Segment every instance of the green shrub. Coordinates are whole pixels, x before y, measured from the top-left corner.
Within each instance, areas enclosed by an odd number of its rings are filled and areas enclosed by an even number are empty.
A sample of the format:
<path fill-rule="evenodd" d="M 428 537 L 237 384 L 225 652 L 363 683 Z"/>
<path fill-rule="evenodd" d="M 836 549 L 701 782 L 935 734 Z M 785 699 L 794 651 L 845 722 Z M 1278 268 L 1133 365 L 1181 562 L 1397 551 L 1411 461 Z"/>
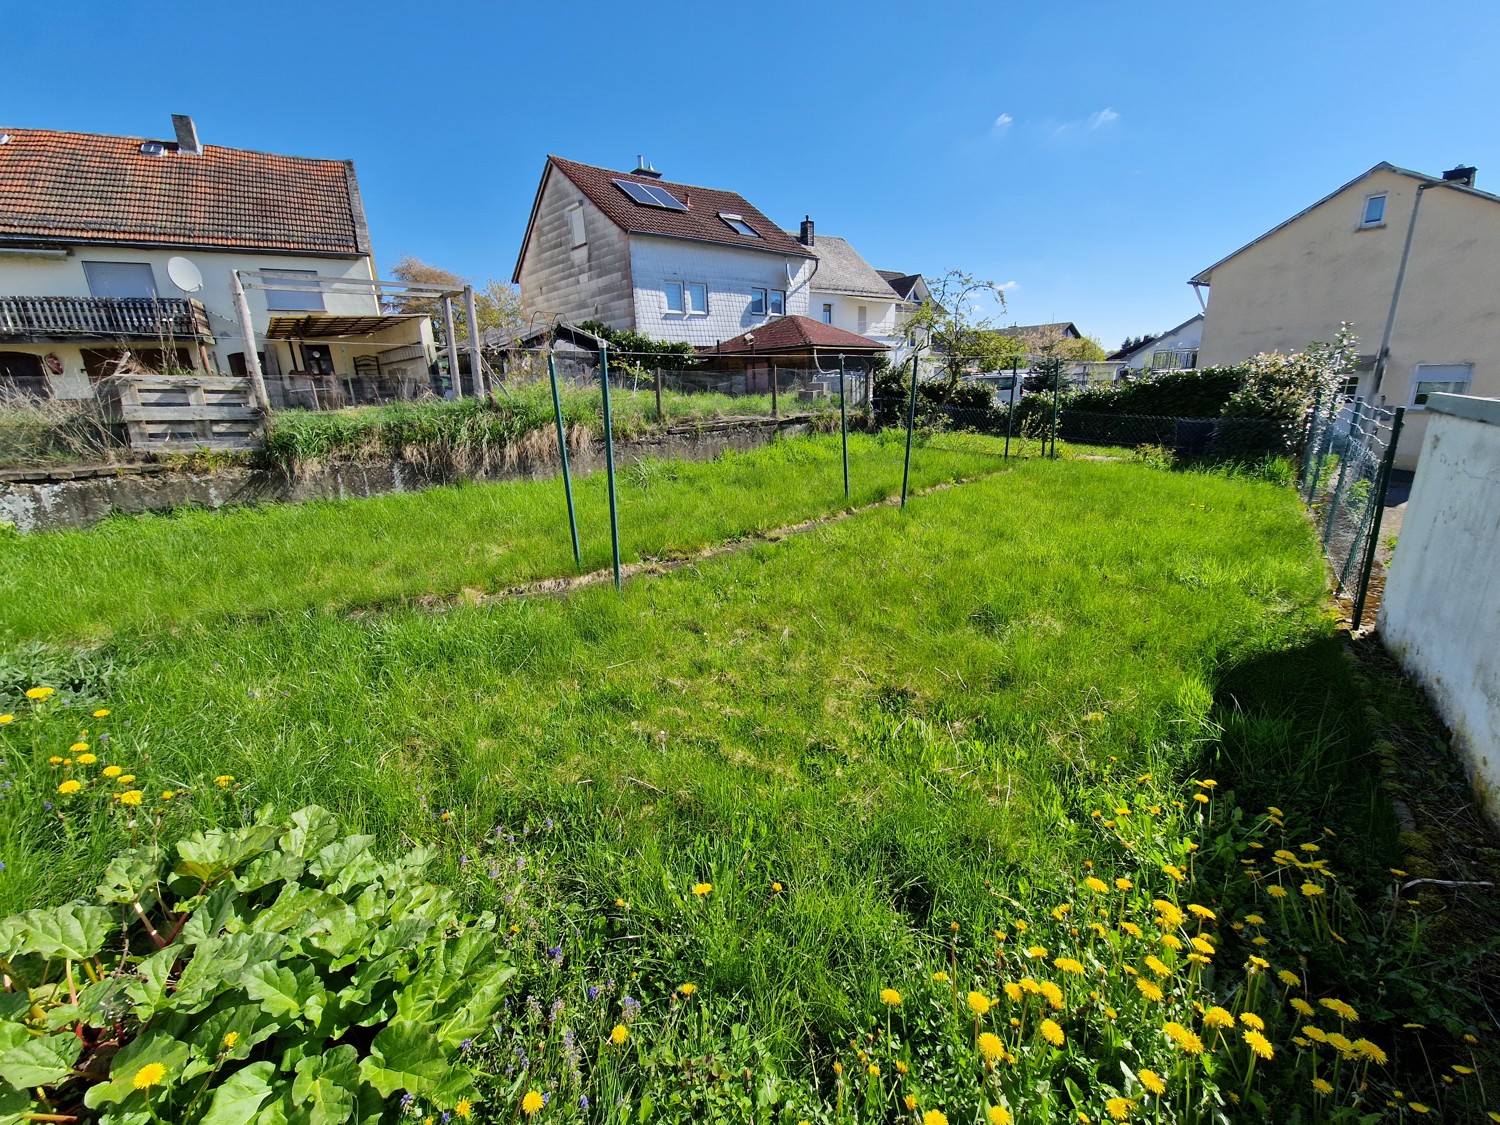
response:
<path fill-rule="evenodd" d="M 29 1113 L 70 1121 L 77 1115 L 116 1125 L 161 1121 L 203 1124 L 376 1121 L 394 1097 L 467 1114 L 475 1079 L 461 1057 L 469 1042 L 486 1029 L 515 972 L 495 941 L 493 917 L 461 917 L 451 894 L 426 880 L 436 852 L 421 847 L 390 863 L 375 858 L 372 836 L 345 836 L 333 814 L 311 805 L 283 821 L 264 811 L 246 827 L 193 833 L 170 850 L 146 841 L 119 854 L 107 867 L 93 899 L 25 912 L 0 922 L 0 950 L 7 982 L 0 1003 L 0 1121 Z"/>

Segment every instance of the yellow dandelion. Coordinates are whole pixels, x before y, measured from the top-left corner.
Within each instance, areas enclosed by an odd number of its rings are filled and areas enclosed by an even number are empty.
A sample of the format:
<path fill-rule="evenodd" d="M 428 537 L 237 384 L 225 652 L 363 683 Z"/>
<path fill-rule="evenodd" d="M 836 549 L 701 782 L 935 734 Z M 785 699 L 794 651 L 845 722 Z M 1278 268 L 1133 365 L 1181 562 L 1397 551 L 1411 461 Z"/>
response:
<path fill-rule="evenodd" d="M 1452 1069 L 1457 1073 L 1463 1076 L 1469 1076 L 1475 1073 L 1475 1069 L 1458 1064 L 1453 1064 Z M 1385 1062 L 1384 1057 L 1376 1061 Z M 1357 1042 L 1364 1042 L 1363 1039 Z"/>
<path fill-rule="evenodd" d="M 234 775 L 218 775 L 213 779 L 215 784 L 222 788 L 226 788 L 235 781 Z"/>
<path fill-rule="evenodd" d="M 897 990 L 889 988 L 881 989 L 880 996 L 881 1002 L 892 1007 L 899 1006 L 902 1002 L 902 996 Z"/>
<path fill-rule="evenodd" d="M 1277 976 L 1282 982 L 1290 987 L 1299 987 L 1301 982 L 1299 977 L 1295 973 L 1284 969 L 1277 972 Z"/>
<path fill-rule="evenodd" d="M 917 1104 L 917 1100 L 915 1096 L 909 1094 L 903 1097 L 903 1105 L 908 1112 L 914 1112 Z M 810 1124 L 802 1120 L 798 1125 L 808 1125 Z"/>
<path fill-rule="evenodd" d="M 772 882 L 771 887 L 773 894 L 778 894 L 782 893 L 784 889 L 782 884 L 779 882 Z"/>
<path fill-rule="evenodd" d="M 1048 951 L 1045 947 L 1038 945 L 1027 947 L 1025 953 L 1028 958 L 1037 959 L 1046 958 Z"/>
<path fill-rule="evenodd" d="M 1247 1011 L 1240 1015 L 1240 1022 L 1246 1026 L 1258 1031 L 1264 1031 L 1265 1025 L 1261 1017 L 1257 1013 Z"/>
<path fill-rule="evenodd" d="M 48 758 L 48 764 L 54 766 L 59 765 L 63 763 L 63 758 L 57 755 L 53 755 Z"/>
<path fill-rule="evenodd" d="M 1408 1105 L 1411 1110 L 1417 1114 L 1424 1115 L 1430 1112 L 1430 1108 L 1423 1103 L 1417 1102 L 1409 1102 Z"/>
<path fill-rule="evenodd" d="M 939 970 L 933 974 L 931 979 L 935 982 L 948 982 L 950 978 L 945 971 Z"/>
<path fill-rule="evenodd" d="M 1136 977 L 1135 984 L 1138 990 L 1148 1001 L 1159 1002 L 1163 999 L 1162 989 L 1156 984 L 1142 977 Z"/>
<path fill-rule="evenodd" d="M 118 799 L 122 805 L 131 806 L 140 806 L 144 795 L 142 790 L 134 789 L 119 794 Z"/>
<path fill-rule="evenodd" d="M 8 713 L 4 714 L 0 714 L 0 725 L 9 724 L 15 722 L 15 715 Z"/>
<path fill-rule="evenodd" d="M 1311 882 L 1304 882 L 1299 889 L 1304 896 L 1311 897 L 1321 896 L 1326 893 L 1324 888 Z"/>
<path fill-rule="evenodd" d="M 1193 801 L 1203 804 L 1207 804 L 1210 799 L 1208 795 L 1204 793 L 1198 793 L 1193 795 Z"/>
<path fill-rule="evenodd" d="M 1064 957 L 1058 957 L 1053 963 L 1055 968 L 1063 972 L 1081 976 L 1086 975 L 1086 971 L 1082 963 L 1075 959 Z"/>
<path fill-rule="evenodd" d="M 714 886 L 710 883 L 698 883 L 693 886 L 692 890 L 692 894 L 699 897 L 704 897 L 711 893 Z"/>
<path fill-rule="evenodd" d="M 1211 956 L 1216 952 L 1215 948 L 1212 944 L 1205 936 L 1194 936 L 1191 940 L 1191 944 L 1194 950 L 1206 956 Z"/>
<path fill-rule="evenodd" d="M 132 1085 L 135 1090 L 145 1090 L 162 1082 L 167 1072 L 162 1064 L 153 1062 L 145 1065 L 137 1070 L 132 1080 Z"/>
<path fill-rule="evenodd" d="M 1341 1033 L 1335 1032 L 1327 1035 L 1325 1041 L 1331 1046 L 1343 1053 L 1348 1054 L 1353 1052 L 1353 1043 Z"/>
<path fill-rule="evenodd" d="M 902 1061 L 898 1060 L 895 1064 L 895 1069 L 899 1074 L 904 1075 L 908 1073 L 909 1067 Z"/>
<path fill-rule="evenodd" d="M 1387 1061 L 1387 1055 L 1378 1045 L 1365 1038 L 1358 1038 L 1351 1045 L 1353 1051 L 1367 1058 L 1378 1065 L 1385 1065 Z"/>
<path fill-rule="evenodd" d="M 527 1092 L 522 1100 L 521 1107 L 523 1114 L 529 1117 L 533 1116 L 543 1108 L 545 1101 L 542 1094 L 533 1088 Z"/>
<path fill-rule="evenodd" d="M 1306 1025 L 1302 1030 L 1305 1035 L 1314 1042 L 1323 1043 L 1328 1042 L 1328 1034 L 1315 1025 Z"/>
<path fill-rule="evenodd" d="M 613 1028 L 609 1036 L 611 1043 L 617 1046 L 623 1045 L 629 1039 L 629 1030 L 622 1024 L 617 1024 Z"/>
<path fill-rule="evenodd" d="M 1155 899 L 1152 904 L 1159 916 L 1160 921 L 1163 928 L 1174 928 L 1181 925 L 1185 921 L 1186 915 L 1173 903 L 1164 899 Z"/>
<path fill-rule="evenodd" d="M 136 778 L 134 774 L 124 773 L 116 776 L 117 783 L 123 785 L 128 785 L 134 782 Z"/>
<path fill-rule="evenodd" d="M 881 1073 L 879 1066 L 873 1063 L 868 1065 L 867 1070 L 870 1077 L 879 1077 Z"/>
<path fill-rule="evenodd" d="M 109 716 L 111 712 L 107 709 L 101 708 L 92 712 L 92 716 L 96 718 L 101 718 Z"/>
<path fill-rule="evenodd" d="M 1065 1036 L 1063 1030 L 1056 1022 L 1049 1018 L 1042 1021 L 1040 1027 L 1040 1032 L 1043 1038 L 1054 1047 L 1063 1047 L 1065 1040 Z"/>
<path fill-rule="evenodd" d="M 691 996 L 697 991 L 697 987 L 695 983 L 688 982 L 680 985 L 677 990 L 682 996 Z"/>
<path fill-rule="evenodd" d="M 1038 986 L 1039 993 L 1047 1000 L 1050 1007 L 1056 1010 L 1061 1010 L 1064 1006 L 1064 1000 L 1060 987 L 1052 981 L 1042 981 Z"/>
<path fill-rule="evenodd" d="M 1358 1022 L 1359 1017 L 1355 1009 L 1344 1001 L 1332 998 L 1324 998 L 1319 1001 L 1321 1006 L 1332 1012 L 1342 1020 L 1349 1022 Z"/>
<path fill-rule="evenodd" d="M 1189 1054 L 1197 1055 L 1202 1053 L 1204 1049 L 1202 1041 L 1196 1033 L 1174 1021 L 1169 1021 L 1164 1026 L 1164 1031 L 1180 1049 Z"/>
<path fill-rule="evenodd" d="M 922 1121 L 923 1125 L 948 1125 L 948 1120 L 942 1112 L 934 1109 L 926 1111 L 923 1115 Z"/>
<path fill-rule="evenodd" d="M 1205 906 L 1194 903 L 1188 905 L 1188 911 L 1202 919 L 1209 920 L 1216 920 L 1216 915 L 1213 910 Z"/>
<path fill-rule="evenodd" d="M 46 700 L 55 693 L 55 689 L 50 687 L 40 686 L 28 688 L 25 694 L 26 698 L 33 701 L 40 702 Z"/>
<path fill-rule="evenodd" d="M 1159 1096 L 1165 1092 L 1166 1084 L 1162 1078 L 1150 1069 L 1143 1069 L 1137 1074 L 1144 1087 L 1153 1094 Z"/>
<path fill-rule="evenodd" d="M 1122 1097 L 1113 1097 L 1106 1100 L 1106 1111 L 1113 1121 L 1125 1121 L 1135 1109 L 1137 1104 L 1135 1100 Z"/>
<path fill-rule="evenodd" d="M 1182 949 L 1183 945 L 1181 939 L 1172 934 L 1163 934 L 1159 940 L 1163 946 L 1174 951 L 1178 951 Z"/>
<path fill-rule="evenodd" d="M 1312 1082 L 1312 1086 L 1315 1091 L 1320 1094 L 1325 1095 L 1332 1093 L 1334 1088 L 1331 1083 L 1322 1078 L 1315 1078 Z"/>
<path fill-rule="evenodd" d="M 1004 1047 L 999 1037 L 989 1032 L 985 1032 L 978 1037 L 977 1046 L 983 1057 L 992 1062 L 1001 1058 L 1004 1053 Z"/>
<path fill-rule="evenodd" d="M 1123 921 L 1119 924 L 1121 930 L 1130 936 L 1138 939 L 1143 936 L 1143 932 L 1139 926 L 1132 922 L 1127 921 Z"/>
<path fill-rule="evenodd" d="M 1011 1125 L 1012 1117 L 1007 1107 L 1000 1105 L 995 1105 L 988 1108 L 986 1115 L 989 1125 Z"/>
<path fill-rule="evenodd" d="M 1187 878 L 1179 866 L 1172 864 L 1164 864 L 1161 869 L 1166 874 L 1176 881 L 1182 882 Z"/>
<path fill-rule="evenodd" d="M 122 768 L 116 765 L 111 765 L 104 768 L 101 772 L 104 777 L 109 778 L 118 778 L 123 772 Z"/>
<path fill-rule="evenodd" d="M 1159 977 L 1165 977 L 1170 975 L 1171 970 L 1159 959 L 1153 955 L 1148 955 L 1145 959 L 1145 963 L 1148 968 Z"/>
<path fill-rule="evenodd" d="M 1266 887 L 1267 894 L 1276 899 L 1282 899 L 1287 897 L 1288 892 L 1284 887 L 1275 884 Z"/>
<path fill-rule="evenodd" d="M 1204 1014 L 1204 1023 L 1206 1027 L 1222 1028 L 1235 1026 L 1234 1016 L 1227 1010 L 1219 1006 L 1212 1006 Z"/>
<path fill-rule="evenodd" d="M 1306 1018 L 1312 1018 L 1315 1014 L 1315 1009 L 1306 1001 L 1299 997 L 1290 1000 L 1290 1005 L 1293 1009 Z"/>
<path fill-rule="evenodd" d="M 1004 993 L 1011 1002 L 1018 1003 L 1022 1001 L 1024 994 L 1021 985 L 1015 982 L 1005 982 L 1002 986 Z"/>
<path fill-rule="evenodd" d="M 985 1016 L 994 1002 L 978 991 L 972 991 L 967 994 L 966 1001 L 970 1009 L 978 1016 Z"/>
<path fill-rule="evenodd" d="M 1270 968 L 1270 963 L 1265 959 L 1259 956 L 1253 955 L 1248 958 L 1248 963 L 1255 971 L 1262 971 Z"/>
<path fill-rule="evenodd" d="M 76 760 L 78 764 L 88 766 L 97 763 L 98 759 L 94 754 L 85 752 L 78 754 Z"/>
<path fill-rule="evenodd" d="M 240 1034 L 234 1031 L 230 1031 L 225 1034 L 221 1042 L 223 1049 L 230 1050 L 234 1048 L 238 1041 Z"/>
<path fill-rule="evenodd" d="M 1255 1054 L 1266 1060 L 1272 1059 L 1274 1052 L 1272 1047 L 1268 1040 L 1257 1030 L 1252 1029 L 1245 1032 L 1243 1037 L 1245 1042 Z"/>
<path fill-rule="evenodd" d="M 471 1117 L 472 1113 L 472 1103 L 468 1098 L 464 1098 L 457 1103 L 454 1109 L 454 1115 L 462 1119 L 467 1119 Z"/>
<path fill-rule="evenodd" d="M 57 788 L 57 792 L 62 795 L 71 795 L 79 792 L 82 788 L 82 783 L 75 779 L 69 779 L 61 783 Z"/>

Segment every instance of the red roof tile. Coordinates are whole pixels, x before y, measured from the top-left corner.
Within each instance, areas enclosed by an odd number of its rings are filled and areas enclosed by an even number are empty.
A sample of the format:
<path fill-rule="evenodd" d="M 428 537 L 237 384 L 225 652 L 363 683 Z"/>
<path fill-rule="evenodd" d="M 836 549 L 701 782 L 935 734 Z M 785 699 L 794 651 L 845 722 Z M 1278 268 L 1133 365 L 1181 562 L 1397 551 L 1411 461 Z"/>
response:
<path fill-rule="evenodd" d="M 352 255 L 369 252 L 352 162 L 283 156 L 208 145 L 197 155 L 178 153 L 170 142 L 161 156 L 141 153 L 142 138 L 30 129 L 3 129 L 10 139 L 0 146 L 0 238 L 146 243 L 198 247 L 228 247 Z"/>
<path fill-rule="evenodd" d="M 714 346 L 698 347 L 697 352 L 702 355 L 747 353 L 766 354 L 778 352 L 806 352 L 813 349 L 852 352 L 884 351 L 886 346 L 875 341 L 803 316 L 785 316 Z M 754 338 L 753 346 L 745 338 L 753 332 Z"/>
<path fill-rule="evenodd" d="M 550 156 L 547 161 L 577 186 L 613 223 L 627 232 L 689 239 L 806 258 L 817 258 L 816 253 L 778 227 L 743 197 L 732 192 L 675 183 L 613 171 Z M 620 180 L 664 188 L 687 205 L 687 210 L 677 211 L 636 203 L 612 181 Z M 720 216 L 720 211 L 738 215 L 758 234 L 759 238 L 737 233 Z"/>

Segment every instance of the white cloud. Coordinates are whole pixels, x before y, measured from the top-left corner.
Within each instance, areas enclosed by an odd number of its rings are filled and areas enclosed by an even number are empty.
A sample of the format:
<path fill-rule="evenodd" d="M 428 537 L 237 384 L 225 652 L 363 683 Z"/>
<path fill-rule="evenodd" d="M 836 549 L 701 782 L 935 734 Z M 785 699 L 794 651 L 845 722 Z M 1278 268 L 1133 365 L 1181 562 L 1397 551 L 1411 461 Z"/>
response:
<path fill-rule="evenodd" d="M 1080 131 L 1095 131 L 1119 121 L 1121 114 L 1111 108 L 1106 107 L 1081 119 L 1061 123 L 1054 126 L 1053 136 L 1061 137 Z"/>
<path fill-rule="evenodd" d="M 1014 291 L 1020 288 L 1019 282 L 1013 280 L 1009 280 L 998 285 L 997 288 L 1003 292 L 1009 292 Z"/>
<path fill-rule="evenodd" d="M 1009 127 L 1014 121 L 1013 116 L 1008 113 L 1002 113 L 994 120 L 993 129 L 996 131 L 1002 131 Z"/>
<path fill-rule="evenodd" d="M 1090 115 L 1086 121 L 1087 127 L 1092 130 L 1110 124 L 1119 119 L 1121 114 L 1107 107 Z"/>

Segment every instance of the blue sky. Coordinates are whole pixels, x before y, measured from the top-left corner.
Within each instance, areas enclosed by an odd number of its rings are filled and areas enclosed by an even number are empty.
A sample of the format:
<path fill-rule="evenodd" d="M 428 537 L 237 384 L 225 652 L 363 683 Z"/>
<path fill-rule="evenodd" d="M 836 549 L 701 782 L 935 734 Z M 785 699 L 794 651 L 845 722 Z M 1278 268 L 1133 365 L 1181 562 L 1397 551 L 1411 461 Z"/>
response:
<path fill-rule="evenodd" d="M 480 280 L 509 277 L 546 153 L 628 170 L 642 152 L 670 179 L 737 190 L 786 228 L 811 213 L 821 231 L 847 237 L 874 266 L 937 274 L 955 266 L 1009 286 L 1005 323 L 1071 320 L 1112 348 L 1126 335 L 1169 328 L 1198 310 L 1186 278 L 1382 159 L 1432 173 L 1462 162 L 1478 165 L 1478 187 L 1500 190 L 1500 82 L 1494 62 L 1500 4 L 1471 2 L 1041 3 L 810 3 L 805 5 L 595 4 L 266 2 L 229 7 L 116 3 L 11 4 L 6 16 L 7 60 L 0 72 L 0 124 L 169 137 L 171 112 L 193 114 L 205 143 L 356 160 L 379 262 L 410 253 Z"/>

